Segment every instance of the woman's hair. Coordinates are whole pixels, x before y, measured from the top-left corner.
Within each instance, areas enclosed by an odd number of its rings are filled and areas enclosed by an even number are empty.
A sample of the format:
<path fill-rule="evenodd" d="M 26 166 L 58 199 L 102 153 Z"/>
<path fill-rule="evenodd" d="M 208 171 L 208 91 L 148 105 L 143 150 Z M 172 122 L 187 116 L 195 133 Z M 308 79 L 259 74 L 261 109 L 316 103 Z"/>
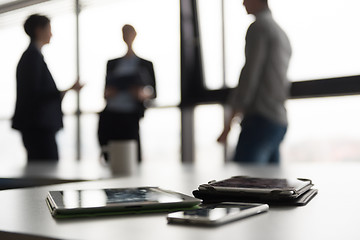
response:
<path fill-rule="evenodd" d="M 24 25 L 24 29 L 26 33 L 30 38 L 31 40 L 35 40 L 36 36 L 36 30 L 40 28 L 42 29 L 46 27 L 50 22 L 50 19 L 47 17 L 42 15 L 36 14 L 32 14 L 34 15 L 29 16 L 25 22 Z"/>

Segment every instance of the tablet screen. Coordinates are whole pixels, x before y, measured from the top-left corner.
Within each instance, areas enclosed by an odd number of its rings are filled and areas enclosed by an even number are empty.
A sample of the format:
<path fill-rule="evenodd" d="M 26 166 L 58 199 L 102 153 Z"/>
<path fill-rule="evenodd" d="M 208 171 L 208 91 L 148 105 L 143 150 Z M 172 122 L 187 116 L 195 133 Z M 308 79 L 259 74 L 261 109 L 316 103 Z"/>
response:
<path fill-rule="evenodd" d="M 179 195 L 167 193 L 160 190 L 156 188 L 129 188 L 127 189 L 110 189 L 88 190 L 73 190 L 61 191 L 60 193 L 62 197 L 64 208 L 84 208 L 95 207 L 114 206 L 122 204 L 136 204 L 143 203 L 141 204 L 152 203 L 171 203 L 180 202 L 184 199 Z"/>

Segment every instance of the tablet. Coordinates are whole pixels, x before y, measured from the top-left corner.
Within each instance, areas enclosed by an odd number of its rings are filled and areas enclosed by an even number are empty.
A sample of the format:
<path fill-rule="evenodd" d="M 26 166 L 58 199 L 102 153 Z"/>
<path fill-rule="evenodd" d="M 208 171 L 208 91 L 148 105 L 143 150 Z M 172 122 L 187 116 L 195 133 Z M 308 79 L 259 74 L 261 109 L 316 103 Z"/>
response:
<path fill-rule="evenodd" d="M 128 214 L 131 213 L 137 213 L 157 211 L 169 211 L 193 207 L 201 202 L 200 200 L 180 193 L 162 189 L 158 187 L 141 187 L 137 188 L 127 188 L 105 189 L 75 190 L 49 191 L 46 201 L 51 213 L 55 217 L 75 217 L 101 215 Z"/>
<path fill-rule="evenodd" d="M 243 176 L 236 176 L 231 178 L 220 181 L 212 181 L 207 184 L 203 184 L 199 186 L 199 191 L 207 191 L 228 192 L 239 193 L 253 195 L 270 195 L 280 197 L 286 197 L 295 198 L 299 196 L 309 190 L 313 185 L 311 180 L 307 179 L 297 178 L 299 179 L 288 179 L 266 178 L 259 178 Z"/>

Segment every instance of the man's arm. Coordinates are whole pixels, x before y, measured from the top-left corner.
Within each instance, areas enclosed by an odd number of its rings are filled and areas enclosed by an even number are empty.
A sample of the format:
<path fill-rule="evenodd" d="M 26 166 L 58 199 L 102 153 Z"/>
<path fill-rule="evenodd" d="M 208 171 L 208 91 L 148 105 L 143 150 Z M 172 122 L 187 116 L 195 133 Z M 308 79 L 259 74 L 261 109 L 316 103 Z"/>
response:
<path fill-rule="evenodd" d="M 41 103 L 42 99 L 43 92 L 41 90 L 42 64 L 42 60 L 41 55 L 34 51 L 27 50 L 23 55 L 18 64 L 16 73 L 17 83 L 17 97 L 19 105 L 20 112 L 36 112 L 38 108 L 39 103 Z"/>
<path fill-rule="evenodd" d="M 118 92 L 118 90 L 114 87 L 110 85 L 109 84 L 109 83 L 111 72 L 113 69 L 114 60 L 111 60 L 107 62 L 106 69 L 105 88 L 104 91 L 104 97 L 106 100 L 111 98 L 115 96 Z"/>
<path fill-rule="evenodd" d="M 149 67 L 148 65 L 150 76 L 151 82 L 151 86 L 153 89 L 153 93 L 151 97 L 151 98 L 155 98 L 157 97 L 156 84 L 155 74 L 153 64 L 152 62 L 149 62 Z"/>
<path fill-rule="evenodd" d="M 231 114 L 226 114 L 224 122 L 224 127 L 223 131 L 219 137 L 218 137 L 217 141 L 220 143 L 226 143 L 228 134 L 229 134 L 231 129 L 231 125 L 232 121 L 237 114 L 238 113 L 232 110 L 230 113 Z"/>
<path fill-rule="evenodd" d="M 140 87 L 135 88 L 133 89 L 134 91 L 133 92 L 137 99 L 142 102 L 147 101 L 153 99 L 155 99 L 157 95 L 156 88 L 155 71 L 154 73 L 153 63 L 149 61 L 143 60 L 143 66 L 138 70 L 141 72 L 139 72 L 144 81 L 145 85 Z"/>

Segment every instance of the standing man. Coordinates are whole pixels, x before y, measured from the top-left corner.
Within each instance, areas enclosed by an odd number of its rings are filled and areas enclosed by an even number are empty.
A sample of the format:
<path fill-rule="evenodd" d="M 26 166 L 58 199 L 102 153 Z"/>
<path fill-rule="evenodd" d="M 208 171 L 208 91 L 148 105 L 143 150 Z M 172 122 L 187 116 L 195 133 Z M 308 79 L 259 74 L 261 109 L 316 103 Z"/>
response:
<path fill-rule="evenodd" d="M 274 20 L 270 11 L 267 0 L 244 0 L 244 5 L 248 14 L 254 15 L 257 19 L 250 26 L 247 32 L 245 52 L 246 61 L 241 73 L 238 86 L 231 94 L 228 103 L 232 110 L 232 112 L 225 122 L 224 130 L 218 140 L 219 142 L 224 143 L 231 128 L 231 123 L 233 118 L 238 114 L 242 118 L 241 127 L 242 127 L 234 159 L 236 162 L 243 163 L 266 164 L 278 164 L 280 160 L 279 146 L 283 139 L 287 130 L 287 113 L 284 105 L 288 96 L 290 84 L 287 77 L 287 72 L 292 51 L 290 43 L 286 34 Z"/>
<path fill-rule="evenodd" d="M 24 25 L 24 29 L 30 40 L 30 44 L 22 56 L 18 64 L 16 73 L 17 85 L 17 97 L 15 111 L 12 123 L 12 127 L 21 132 L 23 143 L 26 149 L 28 161 L 57 161 L 59 158 L 56 140 L 56 134 L 63 126 L 61 104 L 63 98 L 67 92 L 71 90 L 80 91 L 82 87 L 78 79 L 72 87 L 64 91 L 59 91 L 45 61 L 41 51 L 46 44 L 49 44 L 52 36 L 50 20 L 47 16 L 35 14 L 28 17 Z"/>

